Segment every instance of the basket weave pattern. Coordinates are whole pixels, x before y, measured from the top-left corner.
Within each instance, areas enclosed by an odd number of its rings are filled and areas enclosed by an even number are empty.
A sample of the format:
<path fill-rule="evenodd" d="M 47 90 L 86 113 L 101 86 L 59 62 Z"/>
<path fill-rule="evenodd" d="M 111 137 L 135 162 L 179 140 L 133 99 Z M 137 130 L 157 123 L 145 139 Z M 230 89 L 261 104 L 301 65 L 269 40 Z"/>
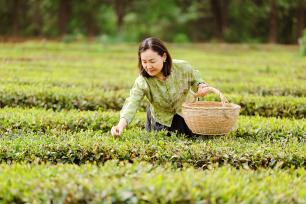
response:
<path fill-rule="evenodd" d="M 218 94 L 221 99 L 221 102 L 207 102 L 201 101 L 188 103 L 184 103 L 182 107 L 182 113 L 187 125 L 193 133 L 204 135 L 223 135 L 229 133 L 234 128 L 237 119 L 239 115 L 240 106 L 232 103 L 228 103 L 228 102 L 222 93 L 218 90 L 214 88 L 210 87 L 210 91 Z"/>

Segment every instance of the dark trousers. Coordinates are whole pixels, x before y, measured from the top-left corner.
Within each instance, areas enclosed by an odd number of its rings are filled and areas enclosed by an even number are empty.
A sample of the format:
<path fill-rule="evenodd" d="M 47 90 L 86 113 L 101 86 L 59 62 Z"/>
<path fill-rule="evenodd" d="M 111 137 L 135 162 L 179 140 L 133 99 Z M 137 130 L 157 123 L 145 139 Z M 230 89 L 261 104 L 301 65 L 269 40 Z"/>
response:
<path fill-rule="evenodd" d="M 193 134 L 191 130 L 190 130 L 185 122 L 184 118 L 177 114 L 174 115 L 171 127 L 168 127 L 159 123 L 155 121 L 151 114 L 150 108 L 148 105 L 147 110 L 147 118 L 145 126 L 145 129 L 149 132 L 153 131 L 153 130 L 157 131 L 166 130 L 173 132 L 177 131 L 179 133 L 184 134 L 188 136 L 192 136 Z"/>

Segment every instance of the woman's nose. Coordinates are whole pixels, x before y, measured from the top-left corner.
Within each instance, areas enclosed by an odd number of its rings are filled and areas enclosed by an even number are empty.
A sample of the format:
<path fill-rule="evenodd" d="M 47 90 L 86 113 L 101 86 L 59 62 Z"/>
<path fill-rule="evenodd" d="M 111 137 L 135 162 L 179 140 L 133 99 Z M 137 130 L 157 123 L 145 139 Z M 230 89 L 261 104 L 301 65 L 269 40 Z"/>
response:
<path fill-rule="evenodd" d="M 146 67 L 147 69 L 152 68 L 152 65 L 151 64 L 147 64 Z"/>

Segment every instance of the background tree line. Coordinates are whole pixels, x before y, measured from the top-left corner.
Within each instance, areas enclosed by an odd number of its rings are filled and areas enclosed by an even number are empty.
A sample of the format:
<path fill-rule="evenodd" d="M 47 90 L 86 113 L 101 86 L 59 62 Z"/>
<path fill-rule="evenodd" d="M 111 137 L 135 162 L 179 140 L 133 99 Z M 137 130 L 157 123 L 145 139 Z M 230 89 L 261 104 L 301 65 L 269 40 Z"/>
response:
<path fill-rule="evenodd" d="M 296 43 L 302 35 L 305 24 L 306 0 L 0 0 L 0 35 L 6 37 L 10 36 L 62 38 L 67 40 L 85 36 L 94 37 L 103 41 L 138 41 L 144 37 L 150 35 L 157 36 L 165 40 L 175 42 L 223 41 L 228 42 L 258 42 L 281 43 Z"/>

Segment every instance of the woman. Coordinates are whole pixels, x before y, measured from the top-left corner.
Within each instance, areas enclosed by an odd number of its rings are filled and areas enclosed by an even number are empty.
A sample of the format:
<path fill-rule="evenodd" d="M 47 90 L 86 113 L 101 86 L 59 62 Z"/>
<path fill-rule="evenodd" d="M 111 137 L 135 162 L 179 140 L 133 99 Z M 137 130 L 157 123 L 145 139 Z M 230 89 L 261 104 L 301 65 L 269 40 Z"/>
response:
<path fill-rule="evenodd" d="M 198 72 L 192 68 L 192 66 L 185 61 L 181 60 L 173 60 L 163 42 L 156 38 L 147 38 L 140 43 L 138 54 L 138 65 L 140 74 L 136 80 L 130 92 L 130 96 L 126 100 L 122 109 L 120 112 L 120 119 L 118 124 L 111 129 L 111 135 L 121 135 L 124 129 L 131 122 L 134 117 L 142 99 L 145 95 L 150 103 L 147 109 L 146 131 L 156 130 L 157 131 L 161 130 L 176 131 L 190 136 L 193 134 L 186 124 L 182 116 L 181 109 L 182 104 L 186 99 L 191 88 L 196 93 L 195 97 L 200 97 L 206 95 L 209 91 L 208 85 L 204 83 Z"/>

